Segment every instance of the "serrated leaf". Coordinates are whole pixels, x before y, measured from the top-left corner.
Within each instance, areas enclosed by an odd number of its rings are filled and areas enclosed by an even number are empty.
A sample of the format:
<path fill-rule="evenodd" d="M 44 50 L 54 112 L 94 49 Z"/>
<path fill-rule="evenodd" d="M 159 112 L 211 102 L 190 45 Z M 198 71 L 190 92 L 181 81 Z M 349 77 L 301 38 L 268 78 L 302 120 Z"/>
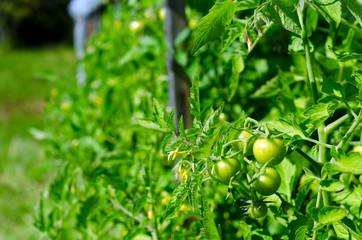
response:
<path fill-rule="evenodd" d="M 268 12 L 270 15 L 273 21 L 280 25 L 287 30 L 296 34 L 301 35 L 302 32 L 297 13 L 296 11 L 298 11 L 297 7 L 298 1 L 292 0 L 272 0 L 267 6 Z"/>
<path fill-rule="evenodd" d="M 348 9 L 355 18 L 356 18 L 362 28 L 362 7 L 360 2 L 357 1 L 359 0 L 339 0 L 344 3 L 345 3 Z"/>
<path fill-rule="evenodd" d="M 221 52 L 223 52 L 239 37 L 244 31 L 244 27 L 245 27 L 242 23 L 238 22 L 235 22 L 226 27 L 226 30 L 223 36 L 222 44 L 222 48 Z"/>
<path fill-rule="evenodd" d="M 331 20 L 335 21 L 338 25 L 340 23 L 342 11 L 341 4 L 339 1 L 333 0 L 315 0 L 314 3 L 314 4 L 318 10 L 329 23 L 331 23 Z"/>
<path fill-rule="evenodd" d="M 233 16 L 239 4 L 238 2 L 228 1 L 223 2 L 218 2 L 211 8 L 209 12 L 206 16 L 202 18 L 197 28 L 196 36 L 193 49 L 193 54 L 204 45 L 210 41 L 223 35 L 226 26 L 230 24 Z"/>
<path fill-rule="evenodd" d="M 295 240 L 305 240 L 306 238 L 305 233 L 306 235 L 307 228 L 308 230 L 307 226 L 300 226 L 302 227 L 298 228 L 295 234 Z"/>
<path fill-rule="evenodd" d="M 194 116 L 200 121 L 201 115 L 200 105 L 199 88 L 199 72 L 198 67 L 195 72 L 195 75 L 192 81 L 192 85 L 190 89 L 190 95 L 189 99 L 190 107 L 190 113 Z"/>
<path fill-rule="evenodd" d="M 313 133 L 323 122 L 333 115 L 338 105 L 337 101 L 331 97 L 326 97 L 324 98 L 319 100 L 318 103 L 313 105 L 307 109 L 304 113 L 304 114 L 307 118 L 301 123 L 301 127 L 309 134 Z"/>
<path fill-rule="evenodd" d="M 338 221 L 344 218 L 346 215 L 347 214 L 345 209 L 339 208 L 340 207 L 326 206 L 328 207 L 318 208 L 313 208 L 311 212 L 311 214 L 314 220 L 320 224 L 326 224 Z"/>
<path fill-rule="evenodd" d="M 281 92 L 281 88 L 278 75 L 275 77 L 269 80 L 264 84 L 259 87 L 251 96 L 251 98 L 268 98 L 276 96 Z"/>
<path fill-rule="evenodd" d="M 331 155 L 334 157 L 335 161 L 331 162 L 334 166 L 334 170 L 337 170 L 341 172 L 345 172 L 355 174 L 362 174 L 362 159 L 360 154 L 355 152 L 352 152 L 347 154 L 345 153 L 340 149 L 338 151 L 334 148 L 332 148 L 331 151 Z"/>
<path fill-rule="evenodd" d="M 209 156 L 210 154 L 213 146 L 218 136 L 221 129 L 221 125 L 218 120 L 219 116 L 223 109 L 224 105 L 224 102 L 207 120 L 203 127 L 203 128 L 198 137 L 196 140 L 196 146 L 194 149 L 194 154 L 198 159 L 210 157 Z"/>
<path fill-rule="evenodd" d="M 238 5 L 237 11 L 239 11 L 255 8 L 259 5 L 260 0 L 240 0 L 238 1 L 239 3 L 239 7 Z"/>
<path fill-rule="evenodd" d="M 159 125 L 160 128 L 163 129 L 168 129 L 168 125 L 166 120 L 165 109 L 161 107 L 161 106 L 157 100 L 158 99 L 153 98 L 153 114 L 154 122 Z"/>
<path fill-rule="evenodd" d="M 344 189 L 345 187 L 342 183 L 337 180 L 333 179 L 325 179 L 327 180 L 322 180 L 320 183 L 322 190 L 332 192 L 340 191 Z"/>
<path fill-rule="evenodd" d="M 209 240 L 220 240 L 220 237 L 214 221 L 213 216 L 206 198 L 205 198 L 202 193 L 201 198 L 201 205 L 202 223 L 203 227 L 201 231 L 202 236 Z"/>
<path fill-rule="evenodd" d="M 162 219 L 162 222 L 167 221 L 165 220 L 171 219 L 177 217 L 180 211 L 181 204 L 182 204 L 188 193 L 188 190 L 185 184 L 181 184 L 176 187 L 172 194 L 172 197 L 168 204 L 164 215 Z"/>
<path fill-rule="evenodd" d="M 284 119 L 280 118 L 267 122 L 267 125 L 269 129 L 273 129 L 279 131 L 277 132 L 283 133 L 291 137 L 296 136 L 301 136 L 301 137 L 305 135 L 301 129 L 298 126 L 291 123 Z"/>
<path fill-rule="evenodd" d="M 244 69 L 244 61 L 241 55 L 239 53 L 238 55 L 234 55 L 231 61 L 227 64 L 226 71 L 226 79 L 228 94 L 228 101 L 230 101 L 235 94 L 238 88 L 239 84 L 239 78 L 240 74 Z"/>
<path fill-rule="evenodd" d="M 181 116 L 179 122 L 179 129 L 180 135 L 181 135 L 183 139 L 186 139 L 186 135 L 184 127 L 183 118 L 183 116 Z"/>
<path fill-rule="evenodd" d="M 191 208 L 196 208 L 194 207 L 198 206 L 197 197 L 196 197 L 198 192 L 199 182 L 201 180 L 201 176 L 198 172 L 194 172 L 190 177 L 187 181 L 187 185 L 188 189 L 189 189 L 188 194 L 189 201 Z"/>

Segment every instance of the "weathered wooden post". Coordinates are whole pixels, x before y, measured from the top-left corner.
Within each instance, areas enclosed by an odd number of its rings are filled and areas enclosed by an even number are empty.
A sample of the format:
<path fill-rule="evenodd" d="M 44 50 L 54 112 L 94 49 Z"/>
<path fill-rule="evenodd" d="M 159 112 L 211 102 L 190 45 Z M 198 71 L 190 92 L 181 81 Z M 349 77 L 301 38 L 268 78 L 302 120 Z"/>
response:
<path fill-rule="evenodd" d="M 189 81 L 185 72 L 182 66 L 177 63 L 173 54 L 172 50 L 175 50 L 174 40 L 181 31 L 187 27 L 187 21 L 185 13 L 185 0 L 165 0 L 166 19 L 165 20 L 165 30 L 167 49 L 167 67 L 169 82 L 169 104 L 171 108 L 175 108 L 175 123 L 178 132 L 178 125 L 180 117 L 183 116 L 183 120 L 185 128 L 189 128 L 191 125 L 191 118 L 189 110 L 189 105 L 188 101 L 189 95 L 189 87 L 190 89 Z"/>

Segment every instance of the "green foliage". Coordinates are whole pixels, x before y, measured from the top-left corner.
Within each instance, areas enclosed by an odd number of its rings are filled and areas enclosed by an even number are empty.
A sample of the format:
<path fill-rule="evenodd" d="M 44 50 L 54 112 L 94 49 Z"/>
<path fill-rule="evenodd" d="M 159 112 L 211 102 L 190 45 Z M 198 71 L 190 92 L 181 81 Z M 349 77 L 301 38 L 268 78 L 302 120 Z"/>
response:
<path fill-rule="evenodd" d="M 66 90 L 49 105 L 49 132 L 45 133 L 50 157 L 64 160 L 59 173 L 50 187 L 48 197 L 41 200 L 36 224 L 53 239 L 71 235 L 75 238 L 87 238 L 91 235 L 101 239 L 149 237 L 155 239 L 171 238 L 178 239 L 306 239 L 326 239 L 336 237 L 361 238 L 361 186 L 357 180 L 361 172 L 360 153 L 351 153 L 352 146 L 360 144 L 362 112 L 361 108 L 360 39 L 360 27 L 353 23 L 359 20 L 353 15 L 339 10 L 354 4 L 336 1 L 273 1 L 218 1 L 201 20 L 196 31 L 189 29 L 183 31 L 177 40 L 176 58 L 192 81 L 189 101 L 194 123 L 186 130 L 181 117 L 177 131 L 173 120 L 175 111 L 167 108 L 167 92 L 166 69 L 164 60 L 165 46 L 161 19 L 152 14 L 136 20 L 134 13 L 159 12 L 161 4 L 145 1 L 138 5 L 130 1 L 118 10 L 110 9 L 103 21 L 103 29 L 89 44 L 84 62 L 87 75 L 87 85 Z M 254 189 L 255 183 L 270 169 L 265 166 L 274 159 L 265 159 L 265 164 L 256 161 L 255 156 L 246 154 L 249 139 L 235 139 L 235 132 L 247 131 L 260 138 L 280 138 L 287 150 L 286 158 L 272 170 L 278 177 L 266 183 L 274 188 L 263 196 Z M 231 156 L 242 165 L 226 184 L 214 176 L 214 163 Z M 268 209 L 266 216 L 256 220 L 249 216 L 250 207 L 258 203 L 267 205 Z M 137 32 L 118 26 L 135 20 L 141 21 L 144 27 Z M 191 18 L 201 14 L 189 6 L 187 10 Z M 242 140 L 244 149 L 238 150 L 231 147 Z M 228 121 L 220 121 L 220 114 L 226 114 Z M 347 180 L 343 174 L 351 174 Z M 60 126 L 58 131 L 52 126 Z"/>

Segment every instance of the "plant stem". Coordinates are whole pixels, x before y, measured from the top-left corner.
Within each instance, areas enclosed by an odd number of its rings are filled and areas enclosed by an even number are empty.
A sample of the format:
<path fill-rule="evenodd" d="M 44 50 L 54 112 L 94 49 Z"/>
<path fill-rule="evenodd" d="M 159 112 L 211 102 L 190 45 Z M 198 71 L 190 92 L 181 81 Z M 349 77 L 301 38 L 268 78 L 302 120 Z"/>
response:
<path fill-rule="evenodd" d="M 349 119 L 350 116 L 347 114 L 343 116 L 331 123 L 325 127 L 325 134 L 328 135 L 333 131 L 340 125 L 348 119 Z"/>
<path fill-rule="evenodd" d="M 332 148 L 333 146 L 329 144 L 327 144 L 317 140 L 305 137 L 302 137 L 303 140 L 309 141 L 315 143 L 317 145 L 323 146 L 328 148 Z"/>
<path fill-rule="evenodd" d="M 345 25 L 356 32 L 360 34 L 362 34 L 362 29 L 351 23 L 345 19 L 343 18 L 341 18 L 341 23 Z"/>
<path fill-rule="evenodd" d="M 297 10 L 299 20 L 302 30 L 302 40 L 304 47 L 305 56 L 307 71 L 313 99 L 314 104 L 316 104 L 319 98 L 318 95 L 318 91 L 312 64 L 310 51 L 308 37 L 307 32 L 304 26 L 303 11 Z M 327 136 L 325 131 L 325 127 L 324 122 L 318 129 L 318 141 L 325 144 L 327 140 Z M 318 154 L 318 161 L 322 163 L 326 163 L 326 147 L 320 144 Z M 321 189 L 319 189 L 317 197 L 317 201 L 316 205 L 317 209 L 320 205 L 322 194 L 325 195 L 325 206 L 329 206 L 328 200 L 328 196 L 325 194 L 323 194 Z M 313 240 L 316 240 L 317 231 L 313 231 Z M 314 222 L 314 226 L 316 226 L 317 222 Z"/>
<path fill-rule="evenodd" d="M 350 138 L 354 131 L 357 127 L 361 121 L 362 119 L 362 108 L 361 108 L 358 116 L 356 120 L 354 121 L 349 129 L 345 135 L 342 139 L 342 141 L 336 146 L 339 148 L 343 147 L 348 140 Z"/>
<path fill-rule="evenodd" d="M 319 163 L 313 159 L 311 157 L 301 150 L 297 148 L 296 151 L 297 152 L 301 155 L 309 162 L 310 162 L 315 171 L 319 174 L 322 168 L 320 164 L 319 166 Z"/>

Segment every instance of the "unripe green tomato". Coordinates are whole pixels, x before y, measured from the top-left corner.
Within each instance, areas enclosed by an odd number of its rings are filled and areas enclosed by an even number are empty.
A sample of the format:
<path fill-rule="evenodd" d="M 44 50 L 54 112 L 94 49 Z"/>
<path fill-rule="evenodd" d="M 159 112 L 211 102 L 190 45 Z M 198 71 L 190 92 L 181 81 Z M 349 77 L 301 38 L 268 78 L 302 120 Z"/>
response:
<path fill-rule="evenodd" d="M 256 191 L 263 195 L 268 196 L 274 194 L 278 189 L 281 183 L 281 178 L 278 172 L 278 171 L 273 168 L 269 167 L 266 167 L 264 173 L 262 174 L 254 181 L 253 186 Z"/>
<path fill-rule="evenodd" d="M 226 114 L 222 113 L 219 115 L 219 122 L 221 123 L 226 121 L 227 119 L 227 118 Z"/>
<path fill-rule="evenodd" d="M 247 146 L 247 150 L 246 155 L 248 156 L 252 155 L 253 151 L 253 146 L 256 140 L 256 136 L 252 137 L 254 135 L 252 134 L 247 131 L 243 131 L 241 132 L 237 132 L 233 137 L 234 140 L 238 139 L 241 140 L 245 140 L 250 137 L 249 141 Z M 245 142 L 241 141 L 233 144 L 234 149 L 237 151 L 245 150 L 244 149 L 244 143 Z"/>
<path fill-rule="evenodd" d="M 358 153 L 362 154 L 362 145 L 356 145 L 358 146 L 354 146 L 352 151 L 354 152 L 358 152 Z"/>
<path fill-rule="evenodd" d="M 240 171 L 241 167 L 239 160 L 235 158 L 228 158 L 218 161 L 214 166 L 214 173 L 217 178 L 223 182 L 227 184 L 228 184 L 231 178 L 239 171 Z"/>
<path fill-rule="evenodd" d="M 263 202 L 258 202 L 254 204 L 253 205 L 250 209 L 250 216 L 254 219 L 260 218 L 264 217 L 267 213 L 268 209 L 266 204 Z"/>
<path fill-rule="evenodd" d="M 263 165 L 267 163 L 268 161 L 268 166 L 273 166 L 279 164 L 284 158 L 286 153 L 286 149 L 281 139 L 270 139 L 260 138 L 255 141 L 255 142 L 253 146 L 253 153 L 257 161 Z"/>

